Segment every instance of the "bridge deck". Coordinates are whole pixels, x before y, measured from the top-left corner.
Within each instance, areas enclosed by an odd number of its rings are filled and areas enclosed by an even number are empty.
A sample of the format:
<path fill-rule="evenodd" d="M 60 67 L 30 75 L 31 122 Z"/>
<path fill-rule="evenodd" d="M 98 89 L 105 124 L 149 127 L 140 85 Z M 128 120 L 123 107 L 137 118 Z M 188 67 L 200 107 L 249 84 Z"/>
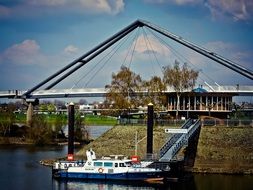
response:
<path fill-rule="evenodd" d="M 58 89 L 42 90 L 38 90 L 32 93 L 30 97 L 35 99 L 36 98 L 40 99 L 47 98 L 56 98 L 77 97 L 104 97 L 107 93 L 105 89 L 103 88 L 82 88 L 78 89 Z M 240 96 L 252 96 L 253 94 L 253 86 L 203 86 L 202 88 L 206 89 L 208 93 L 229 93 Z M 0 91 L 0 98 L 14 98 L 18 99 L 23 97 L 21 96 L 27 91 L 23 90 L 8 90 L 6 91 Z M 168 88 L 165 92 L 166 93 L 176 92 L 171 88 Z M 141 93 L 146 93 L 144 92 L 138 92 Z M 187 92 L 189 91 L 184 91 Z"/>

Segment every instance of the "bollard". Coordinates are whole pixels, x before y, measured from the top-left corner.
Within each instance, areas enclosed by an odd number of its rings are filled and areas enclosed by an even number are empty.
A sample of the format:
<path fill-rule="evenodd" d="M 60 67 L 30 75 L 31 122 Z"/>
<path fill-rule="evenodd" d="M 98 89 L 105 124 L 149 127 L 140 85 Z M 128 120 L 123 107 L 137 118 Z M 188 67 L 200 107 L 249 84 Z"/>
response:
<path fill-rule="evenodd" d="M 74 130 L 75 116 L 74 103 L 70 103 L 68 107 L 68 154 L 67 159 L 70 161 L 74 160 Z"/>
<path fill-rule="evenodd" d="M 149 103 L 148 106 L 147 124 L 147 154 L 148 156 L 153 154 L 153 123 L 154 125 L 153 118 L 154 114 L 153 105 L 152 103 Z"/>

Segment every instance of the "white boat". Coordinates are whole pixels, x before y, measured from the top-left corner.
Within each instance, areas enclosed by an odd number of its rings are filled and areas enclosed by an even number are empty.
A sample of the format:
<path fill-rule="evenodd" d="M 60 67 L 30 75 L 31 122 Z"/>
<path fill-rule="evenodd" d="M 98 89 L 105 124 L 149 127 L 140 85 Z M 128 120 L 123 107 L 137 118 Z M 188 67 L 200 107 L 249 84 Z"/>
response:
<path fill-rule="evenodd" d="M 164 176 L 164 172 L 159 169 L 152 168 L 146 167 L 151 163 L 145 162 L 139 162 L 134 156 L 134 159 L 128 159 L 120 155 L 116 155 L 108 157 L 104 157 L 100 159 L 96 159 L 95 151 L 91 150 L 86 151 L 87 161 L 59 161 L 55 162 L 52 169 L 52 173 L 54 178 L 87 179 L 92 179 L 115 180 L 142 180 L 144 181 L 163 180 Z"/>

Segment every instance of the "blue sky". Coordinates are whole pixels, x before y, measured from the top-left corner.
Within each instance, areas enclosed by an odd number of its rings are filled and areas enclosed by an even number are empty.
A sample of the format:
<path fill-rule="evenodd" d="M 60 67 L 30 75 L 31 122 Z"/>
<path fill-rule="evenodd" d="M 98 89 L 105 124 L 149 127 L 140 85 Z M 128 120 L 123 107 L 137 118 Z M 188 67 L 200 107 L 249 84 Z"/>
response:
<path fill-rule="evenodd" d="M 29 89 L 73 60 L 77 58 L 126 26 L 138 19 L 146 20 L 156 24 L 194 43 L 211 50 L 253 71 L 253 0 L 247 0 L 116 0 L 0 0 L 0 90 L 19 89 Z M 221 85 L 253 85 L 252 80 L 246 78 L 175 43 L 162 37 L 166 42 L 162 42 L 147 29 L 135 31 L 117 51 L 111 59 L 106 60 L 99 57 L 55 88 L 88 87 L 103 87 L 110 82 L 112 72 L 117 72 L 122 64 L 131 65 L 132 70 L 146 79 L 153 75 L 161 75 L 161 67 L 174 63 L 175 59 L 181 62 L 188 62 L 190 67 L 200 71 L 200 76 L 197 84 L 203 84 L 205 81 L 212 85 L 216 82 Z M 92 75 L 90 69 L 99 64 Z M 184 56 L 176 56 L 177 53 Z"/>

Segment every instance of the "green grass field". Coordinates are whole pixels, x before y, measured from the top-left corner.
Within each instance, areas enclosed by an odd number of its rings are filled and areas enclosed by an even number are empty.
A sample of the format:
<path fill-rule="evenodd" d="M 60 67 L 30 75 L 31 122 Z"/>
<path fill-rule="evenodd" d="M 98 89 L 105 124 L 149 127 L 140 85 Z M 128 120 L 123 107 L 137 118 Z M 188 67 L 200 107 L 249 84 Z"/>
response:
<path fill-rule="evenodd" d="M 117 119 L 114 117 L 107 116 L 91 115 L 85 115 L 85 116 L 80 119 L 82 119 L 82 123 L 86 125 L 109 125 L 113 126 L 117 124 Z M 40 115 L 44 118 L 47 123 L 52 124 L 58 123 L 67 124 L 68 120 L 67 115 L 63 114 L 42 114 Z M 26 123 L 26 114 L 14 114 L 12 119 L 4 114 L 0 114 L 0 123 L 5 123 L 11 120 L 14 123 Z"/>

